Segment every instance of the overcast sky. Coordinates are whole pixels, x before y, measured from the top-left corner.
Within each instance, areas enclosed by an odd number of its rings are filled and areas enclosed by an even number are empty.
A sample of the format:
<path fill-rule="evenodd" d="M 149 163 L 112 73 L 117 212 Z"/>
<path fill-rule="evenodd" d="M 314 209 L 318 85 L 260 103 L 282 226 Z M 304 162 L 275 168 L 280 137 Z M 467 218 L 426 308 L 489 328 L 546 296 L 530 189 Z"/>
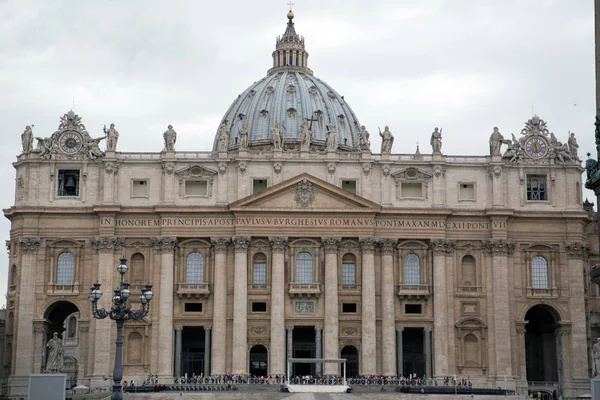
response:
<path fill-rule="evenodd" d="M 520 131 L 533 112 L 543 118 L 560 141 L 566 142 L 569 130 L 576 133 L 582 158 L 594 148 L 595 82 L 594 77 L 593 0 L 294 0 L 295 30 L 305 37 L 310 69 L 343 96 L 372 135 L 372 149 L 378 153 L 380 145 L 377 128 L 388 124 L 395 137 L 393 153 L 413 153 L 418 140 L 422 152 L 431 152 L 428 139 L 435 125 L 443 128 L 443 153 L 450 154 L 489 155 L 488 139 L 494 125 L 506 136 Z M 159 152 L 163 147 L 162 134 L 171 123 L 178 134 L 177 151 L 210 150 L 221 118 L 233 100 L 247 87 L 264 76 L 271 65 L 276 36 L 284 33 L 288 8 L 285 0 L 169 1 L 148 0 L 108 1 L 79 0 L 65 1 L 0 0 L 0 116 L 3 144 L 0 149 L 0 202 L 5 209 L 14 204 L 15 173 L 11 164 L 21 149 L 20 136 L 26 124 L 35 124 L 34 136 L 50 136 L 58 127 L 59 117 L 73 107 L 93 137 L 102 136 L 102 126 L 114 122 L 120 133 L 119 151 Z M 8 260 L 3 250 L 0 260 L 0 291 L 6 292 Z M 10 223 L 4 218 L 0 223 L 1 240 L 9 239 Z M 591 191 L 583 194 L 593 200 Z"/>

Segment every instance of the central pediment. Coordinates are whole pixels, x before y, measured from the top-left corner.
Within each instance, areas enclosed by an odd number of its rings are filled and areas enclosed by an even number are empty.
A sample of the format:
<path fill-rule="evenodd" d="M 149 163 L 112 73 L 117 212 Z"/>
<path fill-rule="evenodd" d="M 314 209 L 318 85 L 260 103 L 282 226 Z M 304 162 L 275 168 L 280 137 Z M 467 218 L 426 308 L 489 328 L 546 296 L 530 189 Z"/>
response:
<path fill-rule="evenodd" d="M 228 205 L 231 211 L 261 211 L 313 212 L 376 212 L 380 211 L 380 205 L 357 195 L 348 192 L 340 188 L 306 173 L 297 176 L 275 185 L 258 194 L 253 194 Z"/>

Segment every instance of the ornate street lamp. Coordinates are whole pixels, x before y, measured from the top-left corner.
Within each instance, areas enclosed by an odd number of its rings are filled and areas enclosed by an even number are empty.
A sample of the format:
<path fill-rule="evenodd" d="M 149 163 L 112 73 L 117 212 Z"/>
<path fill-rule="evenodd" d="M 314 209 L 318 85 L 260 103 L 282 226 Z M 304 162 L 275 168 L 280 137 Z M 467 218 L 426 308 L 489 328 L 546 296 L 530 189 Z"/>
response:
<path fill-rule="evenodd" d="M 154 295 L 152 291 L 152 285 L 148 283 L 141 291 L 142 293 L 140 297 L 141 307 L 139 310 L 133 311 L 127 306 L 127 301 L 131 294 L 130 284 L 124 280 L 124 275 L 128 270 L 126 258 L 121 258 L 120 263 L 117 269 L 120 275 L 120 283 L 119 288 L 114 290 L 114 295 L 112 299 L 113 306 L 108 311 L 103 308 L 99 310 L 97 304 L 103 294 L 100 288 L 101 283 L 95 283 L 91 289 L 91 293 L 89 299 L 92 305 L 92 312 L 95 319 L 104 319 L 107 317 L 116 321 L 117 326 L 116 347 L 113 376 L 113 385 L 112 389 L 111 400 L 122 400 L 122 391 L 121 382 L 123 373 L 122 366 L 122 343 L 123 325 L 126 320 L 139 320 L 145 317 L 149 311 L 150 302 Z"/>

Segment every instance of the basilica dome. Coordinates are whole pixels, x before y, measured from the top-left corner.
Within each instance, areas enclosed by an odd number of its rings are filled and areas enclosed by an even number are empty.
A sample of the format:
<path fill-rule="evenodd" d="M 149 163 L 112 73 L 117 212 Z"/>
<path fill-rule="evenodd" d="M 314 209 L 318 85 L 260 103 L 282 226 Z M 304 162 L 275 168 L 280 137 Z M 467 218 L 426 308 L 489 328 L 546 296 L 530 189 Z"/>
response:
<path fill-rule="evenodd" d="M 221 121 L 214 142 L 214 150 L 225 151 L 225 142 L 220 144 L 219 139 L 223 130 L 229 134 L 229 143 L 226 150 L 233 150 L 243 146 L 252 149 L 263 149 L 274 148 L 273 131 L 276 126 L 281 137 L 281 148 L 288 150 L 300 148 L 303 122 L 310 130 L 310 144 L 313 149 L 322 148 L 327 138 L 328 131 L 335 127 L 338 137 L 338 151 L 357 151 L 359 147 L 358 133 L 360 129 L 360 125 L 354 113 L 342 96 L 326 83 L 315 77 L 307 65 L 308 54 L 305 49 L 304 38 L 296 33 L 293 22 L 294 14 L 290 12 L 287 16 L 288 22 L 284 35 L 277 38 L 276 49 L 273 53 L 273 66 L 268 72 L 267 76 L 253 84 L 235 99 Z M 247 141 L 240 138 L 240 131 L 247 132 Z"/>

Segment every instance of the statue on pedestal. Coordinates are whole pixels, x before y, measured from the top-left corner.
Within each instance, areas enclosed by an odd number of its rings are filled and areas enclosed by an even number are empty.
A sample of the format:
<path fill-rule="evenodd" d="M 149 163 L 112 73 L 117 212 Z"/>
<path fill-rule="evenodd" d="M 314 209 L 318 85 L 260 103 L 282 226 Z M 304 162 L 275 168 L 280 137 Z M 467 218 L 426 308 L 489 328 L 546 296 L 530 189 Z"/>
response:
<path fill-rule="evenodd" d="M 176 131 L 174 130 L 172 125 L 169 124 L 168 127 L 167 131 L 165 131 L 163 135 L 165 146 L 165 151 L 175 151 L 175 145 L 177 137 Z"/>
<path fill-rule="evenodd" d="M 300 141 L 301 139 L 300 150 L 303 151 L 308 151 L 310 147 L 310 144 L 312 132 L 310 130 L 308 121 L 305 119 L 301 125 L 301 130 Z"/>
<path fill-rule="evenodd" d="M 431 135 L 430 143 L 434 154 L 441 154 L 442 140 L 442 130 L 436 127 L 434 130 Z"/>
<path fill-rule="evenodd" d="M 117 146 L 119 135 L 118 131 L 115 128 L 115 124 L 111 123 L 109 128 L 107 131 L 106 126 L 104 126 L 103 131 L 105 134 L 107 139 L 106 146 L 106 151 L 115 151 Z"/>
<path fill-rule="evenodd" d="M 359 132 L 358 133 L 358 144 L 361 151 L 370 151 L 370 139 L 369 141 L 370 135 L 368 131 L 367 131 L 365 126 L 363 125 L 362 125 Z"/>
<path fill-rule="evenodd" d="M 382 139 L 381 146 L 381 154 L 389 154 L 391 151 L 394 139 L 394 138 L 390 131 L 388 126 L 385 126 L 384 131 L 379 130 L 379 134 Z"/>
<path fill-rule="evenodd" d="M 575 137 L 575 133 L 571 132 L 569 136 L 567 144 L 568 144 L 569 152 L 573 160 L 578 160 L 578 150 L 579 146 Z"/>
<path fill-rule="evenodd" d="M 281 127 L 278 119 L 276 119 L 275 123 L 272 129 L 271 128 L 274 150 L 277 151 L 281 151 L 282 149 L 282 144 Z"/>
<path fill-rule="evenodd" d="M 23 153 L 28 153 L 32 151 L 33 149 L 33 138 L 32 127 L 34 126 L 26 126 L 25 130 L 24 131 L 21 136 L 22 142 Z"/>
<path fill-rule="evenodd" d="M 328 128 L 327 134 L 326 145 L 327 151 L 336 151 L 338 146 L 339 141 L 337 129 L 334 125 L 329 125 Z"/>
<path fill-rule="evenodd" d="M 239 139 L 240 137 L 239 149 L 246 149 L 248 146 L 248 138 L 249 132 L 248 121 L 247 121 L 243 124 L 242 128 L 239 131 Z"/>
<path fill-rule="evenodd" d="M 499 132 L 498 127 L 494 127 L 489 139 L 490 151 L 490 155 L 494 156 L 498 156 L 501 155 L 501 146 L 504 140 L 504 139 L 503 135 Z"/>
<path fill-rule="evenodd" d="M 64 356 L 62 340 L 58 337 L 58 333 L 54 332 L 53 338 L 49 340 L 46 346 L 48 352 L 46 364 L 45 373 L 57 373 L 61 372 L 64 366 Z"/>

